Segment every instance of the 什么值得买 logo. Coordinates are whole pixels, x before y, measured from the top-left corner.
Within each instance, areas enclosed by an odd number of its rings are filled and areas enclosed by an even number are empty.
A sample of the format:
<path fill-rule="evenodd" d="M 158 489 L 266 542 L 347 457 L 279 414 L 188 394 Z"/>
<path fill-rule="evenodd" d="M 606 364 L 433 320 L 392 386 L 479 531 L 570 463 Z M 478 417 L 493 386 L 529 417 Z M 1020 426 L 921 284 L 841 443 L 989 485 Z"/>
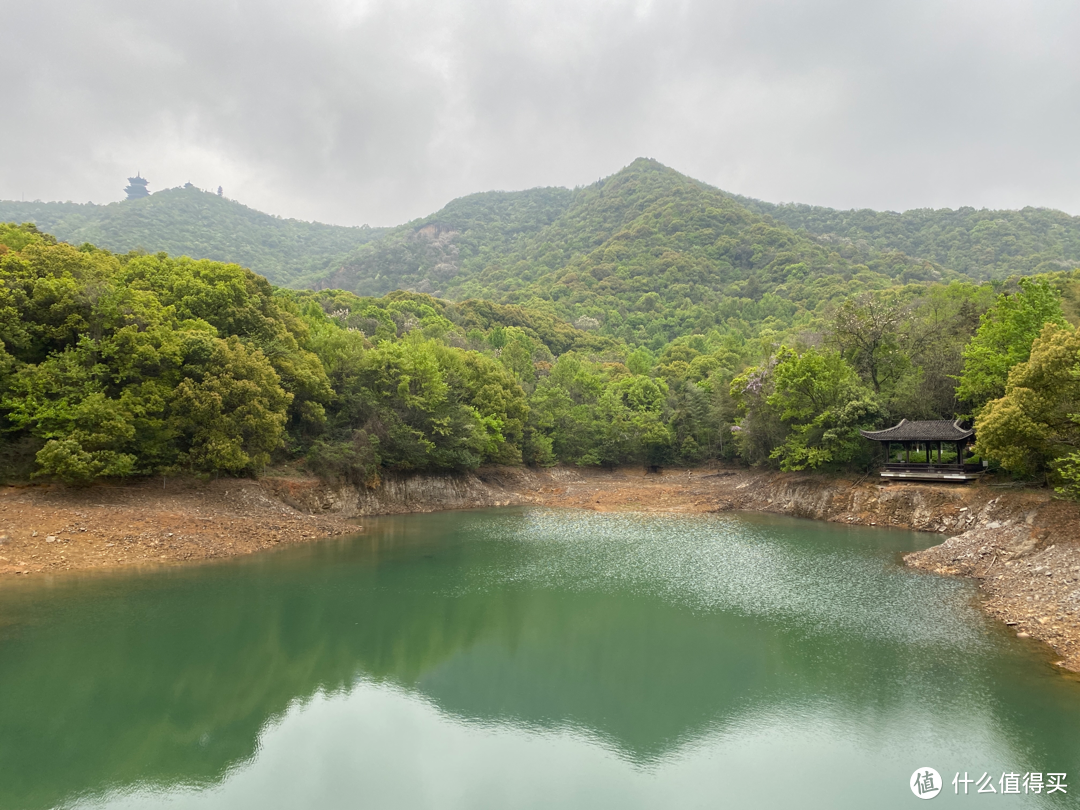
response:
<path fill-rule="evenodd" d="M 940 791 L 942 787 L 942 781 L 940 775 L 935 769 L 928 767 L 921 767 L 914 772 L 909 780 L 909 784 L 914 795 L 921 799 L 930 799 L 935 797 Z"/>
<path fill-rule="evenodd" d="M 982 794 L 1026 794 L 1031 793 L 1049 795 L 1057 793 L 1067 794 L 1067 774 L 1063 772 L 1030 772 L 1026 773 L 1014 772 L 1003 772 L 995 782 L 992 773 L 985 772 L 979 777 L 969 776 L 968 772 L 957 772 L 952 781 L 955 795 Z M 910 777 L 909 786 L 915 796 L 920 799 L 932 799 L 945 787 L 941 776 L 935 769 L 928 767 L 919 767 Z"/>

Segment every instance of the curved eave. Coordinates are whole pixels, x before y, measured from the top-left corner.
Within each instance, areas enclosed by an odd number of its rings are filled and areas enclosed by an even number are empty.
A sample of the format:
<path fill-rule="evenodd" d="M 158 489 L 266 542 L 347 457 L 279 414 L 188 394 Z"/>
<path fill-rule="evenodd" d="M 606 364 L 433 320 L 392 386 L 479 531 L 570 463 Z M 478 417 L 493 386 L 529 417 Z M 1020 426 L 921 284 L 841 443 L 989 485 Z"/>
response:
<path fill-rule="evenodd" d="M 920 431 L 920 423 L 902 419 L 898 424 L 890 428 L 877 431 L 868 431 L 860 430 L 860 434 L 869 440 L 883 442 L 891 441 L 902 442 L 959 442 L 971 439 L 974 435 L 974 430 L 960 427 L 959 420 L 954 420 L 948 435 L 912 435 Z M 949 429 L 935 425 L 934 428 L 924 428 L 923 432 L 933 434 L 935 428 L 943 432 Z"/>

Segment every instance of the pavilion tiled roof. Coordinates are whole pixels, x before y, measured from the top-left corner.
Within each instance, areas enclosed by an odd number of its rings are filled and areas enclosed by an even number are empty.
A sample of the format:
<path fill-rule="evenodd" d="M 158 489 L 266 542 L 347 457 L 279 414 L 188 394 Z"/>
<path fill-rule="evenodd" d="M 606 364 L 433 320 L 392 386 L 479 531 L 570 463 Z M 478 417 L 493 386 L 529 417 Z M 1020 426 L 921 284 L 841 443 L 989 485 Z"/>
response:
<path fill-rule="evenodd" d="M 911 441 L 921 442 L 930 441 L 938 441 L 957 442 L 974 437 L 974 430 L 961 427 L 960 420 L 909 421 L 903 418 L 897 425 L 883 430 L 875 431 L 859 431 L 865 438 L 876 441 L 894 441 L 898 442 Z"/>

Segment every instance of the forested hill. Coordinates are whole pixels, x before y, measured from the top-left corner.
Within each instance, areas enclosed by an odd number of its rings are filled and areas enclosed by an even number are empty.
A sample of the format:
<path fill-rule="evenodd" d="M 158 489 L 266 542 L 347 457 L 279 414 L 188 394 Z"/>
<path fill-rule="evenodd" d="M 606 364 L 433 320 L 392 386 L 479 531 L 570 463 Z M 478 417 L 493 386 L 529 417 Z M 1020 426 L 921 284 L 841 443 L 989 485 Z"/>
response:
<path fill-rule="evenodd" d="M 687 464 L 720 458 L 795 470 L 826 467 L 867 470 L 876 451 L 859 433 L 900 421 L 976 415 L 977 453 L 1018 475 L 1048 479 L 1064 494 L 1080 499 L 1080 420 L 1080 330 L 1075 329 L 1080 270 L 1023 278 L 1000 293 L 987 283 L 910 284 L 857 294 L 891 276 L 847 260 L 759 220 L 748 229 L 761 253 L 740 256 L 738 239 L 714 233 L 702 248 L 679 222 L 700 190 L 690 183 L 657 215 L 645 210 L 628 233 L 619 206 L 597 186 L 593 228 L 563 231 L 551 269 L 487 268 L 472 279 L 516 293 L 531 287 L 539 308 L 472 299 L 452 301 L 403 290 L 368 299 L 341 290 L 287 291 L 235 264 L 63 244 L 31 225 L 0 225 L 0 477 L 44 476 L 77 483 L 130 476 L 256 474 L 271 464 L 299 464 L 329 479 L 375 486 L 385 473 L 464 470 L 489 462 L 580 465 Z M 738 274 L 748 267 L 751 280 L 782 272 L 799 281 L 798 297 L 782 298 L 783 283 L 755 300 Z M 717 267 L 745 297 L 717 293 L 719 318 L 706 301 Z M 739 230 L 738 208 L 707 209 L 702 220 Z M 591 233 L 604 235 L 601 249 L 561 259 Z M 594 307 L 574 328 L 551 307 Z M 625 309 L 602 310 L 595 302 L 618 301 L 629 288 Z M 618 251 L 655 240 L 660 247 L 623 255 Z M 515 249 L 536 235 L 505 233 Z M 638 343 L 602 334 L 621 329 Z M 639 279 L 656 291 L 634 290 Z"/>
<path fill-rule="evenodd" d="M 705 328 L 734 317 L 750 324 L 774 319 L 786 323 L 814 313 L 839 293 L 965 276 L 978 281 L 1080 266 L 1080 219 L 1055 210 L 1027 208 L 1021 211 L 919 210 L 905 212 L 843 211 L 797 204 L 776 205 L 725 193 L 648 159 L 639 159 L 615 175 L 581 189 L 540 188 L 516 192 L 485 192 L 458 198 L 433 215 L 390 229 L 333 226 L 274 217 L 191 186 L 160 191 L 147 198 L 104 205 L 0 201 L 0 221 L 27 221 L 71 244 L 92 243 L 117 252 L 140 250 L 239 263 L 280 285 L 320 289 L 341 288 L 363 295 L 379 295 L 400 288 L 451 298 L 480 297 L 507 303 L 538 305 L 566 320 L 639 343 L 646 338 L 642 316 L 647 316 L 655 338 Z"/>
<path fill-rule="evenodd" d="M 31 222 L 62 240 L 77 245 L 88 242 L 115 252 L 141 250 L 151 253 L 160 252 L 237 263 L 251 269 L 275 283 L 287 284 L 299 276 L 325 270 L 361 245 L 381 235 L 382 229 L 335 226 L 275 217 L 191 186 L 160 191 L 145 198 L 102 205 L 50 202 L 0 201 L 0 222 Z"/>
<path fill-rule="evenodd" d="M 1028 207 L 1021 210 L 951 209 L 915 209 L 900 213 L 868 210 L 842 210 L 799 204 L 773 204 L 747 198 L 737 197 L 749 210 L 768 215 L 786 225 L 832 241 L 852 242 L 871 249 L 900 251 L 910 256 L 928 260 L 976 279 L 1001 279 L 1018 274 L 1026 275 L 1072 268 L 1080 265 L 1080 218 L 1054 209 Z"/>
<path fill-rule="evenodd" d="M 946 280 L 960 276 L 927 261 L 850 242 L 824 242 L 751 210 L 730 195 L 646 159 L 640 159 L 618 173 L 587 188 L 480 194 L 458 199 L 434 215 L 394 229 L 379 240 L 359 248 L 335 273 L 303 279 L 301 285 L 320 289 L 341 288 L 363 295 L 378 295 L 400 287 L 451 299 L 482 298 L 544 309 L 576 325 L 637 344 L 660 345 L 678 335 L 729 326 L 752 332 L 769 321 L 787 326 L 811 319 L 830 302 L 862 290 L 880 289 L 909 282 Z"/>

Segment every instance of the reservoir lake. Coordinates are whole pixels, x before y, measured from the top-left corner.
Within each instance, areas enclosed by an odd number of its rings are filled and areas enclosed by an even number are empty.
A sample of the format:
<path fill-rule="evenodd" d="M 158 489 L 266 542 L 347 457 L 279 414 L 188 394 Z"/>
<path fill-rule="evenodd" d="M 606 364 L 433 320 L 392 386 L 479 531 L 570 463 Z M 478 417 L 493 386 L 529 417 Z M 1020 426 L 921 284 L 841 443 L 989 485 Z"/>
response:
<path fill-rule="evenodd" d="M 0 807 L 201 810 L 292 808 L 880 808 L 921 806 L 908 783 L 916 769 L 935 768 L 945 784 L 932 807 L 1080 807 L 1080 682 L 1056 669 L 1045 647 L 1020 639 L 979 612 L 974 584 L 904 569 L 900 554 L 939 543 L 940 536 L 741 513 L 693 516 L 507 508 L 368 519 L 361 534 L 223 562 L 156 569 L 3 580 L 0 584 Z M 1067 773 L 1068 792 L 1002 794 L 1003 774 Z M 996 794 L 978 793 L 974 782 L 954 796 L 953 776 L 989 777 Z"/>

